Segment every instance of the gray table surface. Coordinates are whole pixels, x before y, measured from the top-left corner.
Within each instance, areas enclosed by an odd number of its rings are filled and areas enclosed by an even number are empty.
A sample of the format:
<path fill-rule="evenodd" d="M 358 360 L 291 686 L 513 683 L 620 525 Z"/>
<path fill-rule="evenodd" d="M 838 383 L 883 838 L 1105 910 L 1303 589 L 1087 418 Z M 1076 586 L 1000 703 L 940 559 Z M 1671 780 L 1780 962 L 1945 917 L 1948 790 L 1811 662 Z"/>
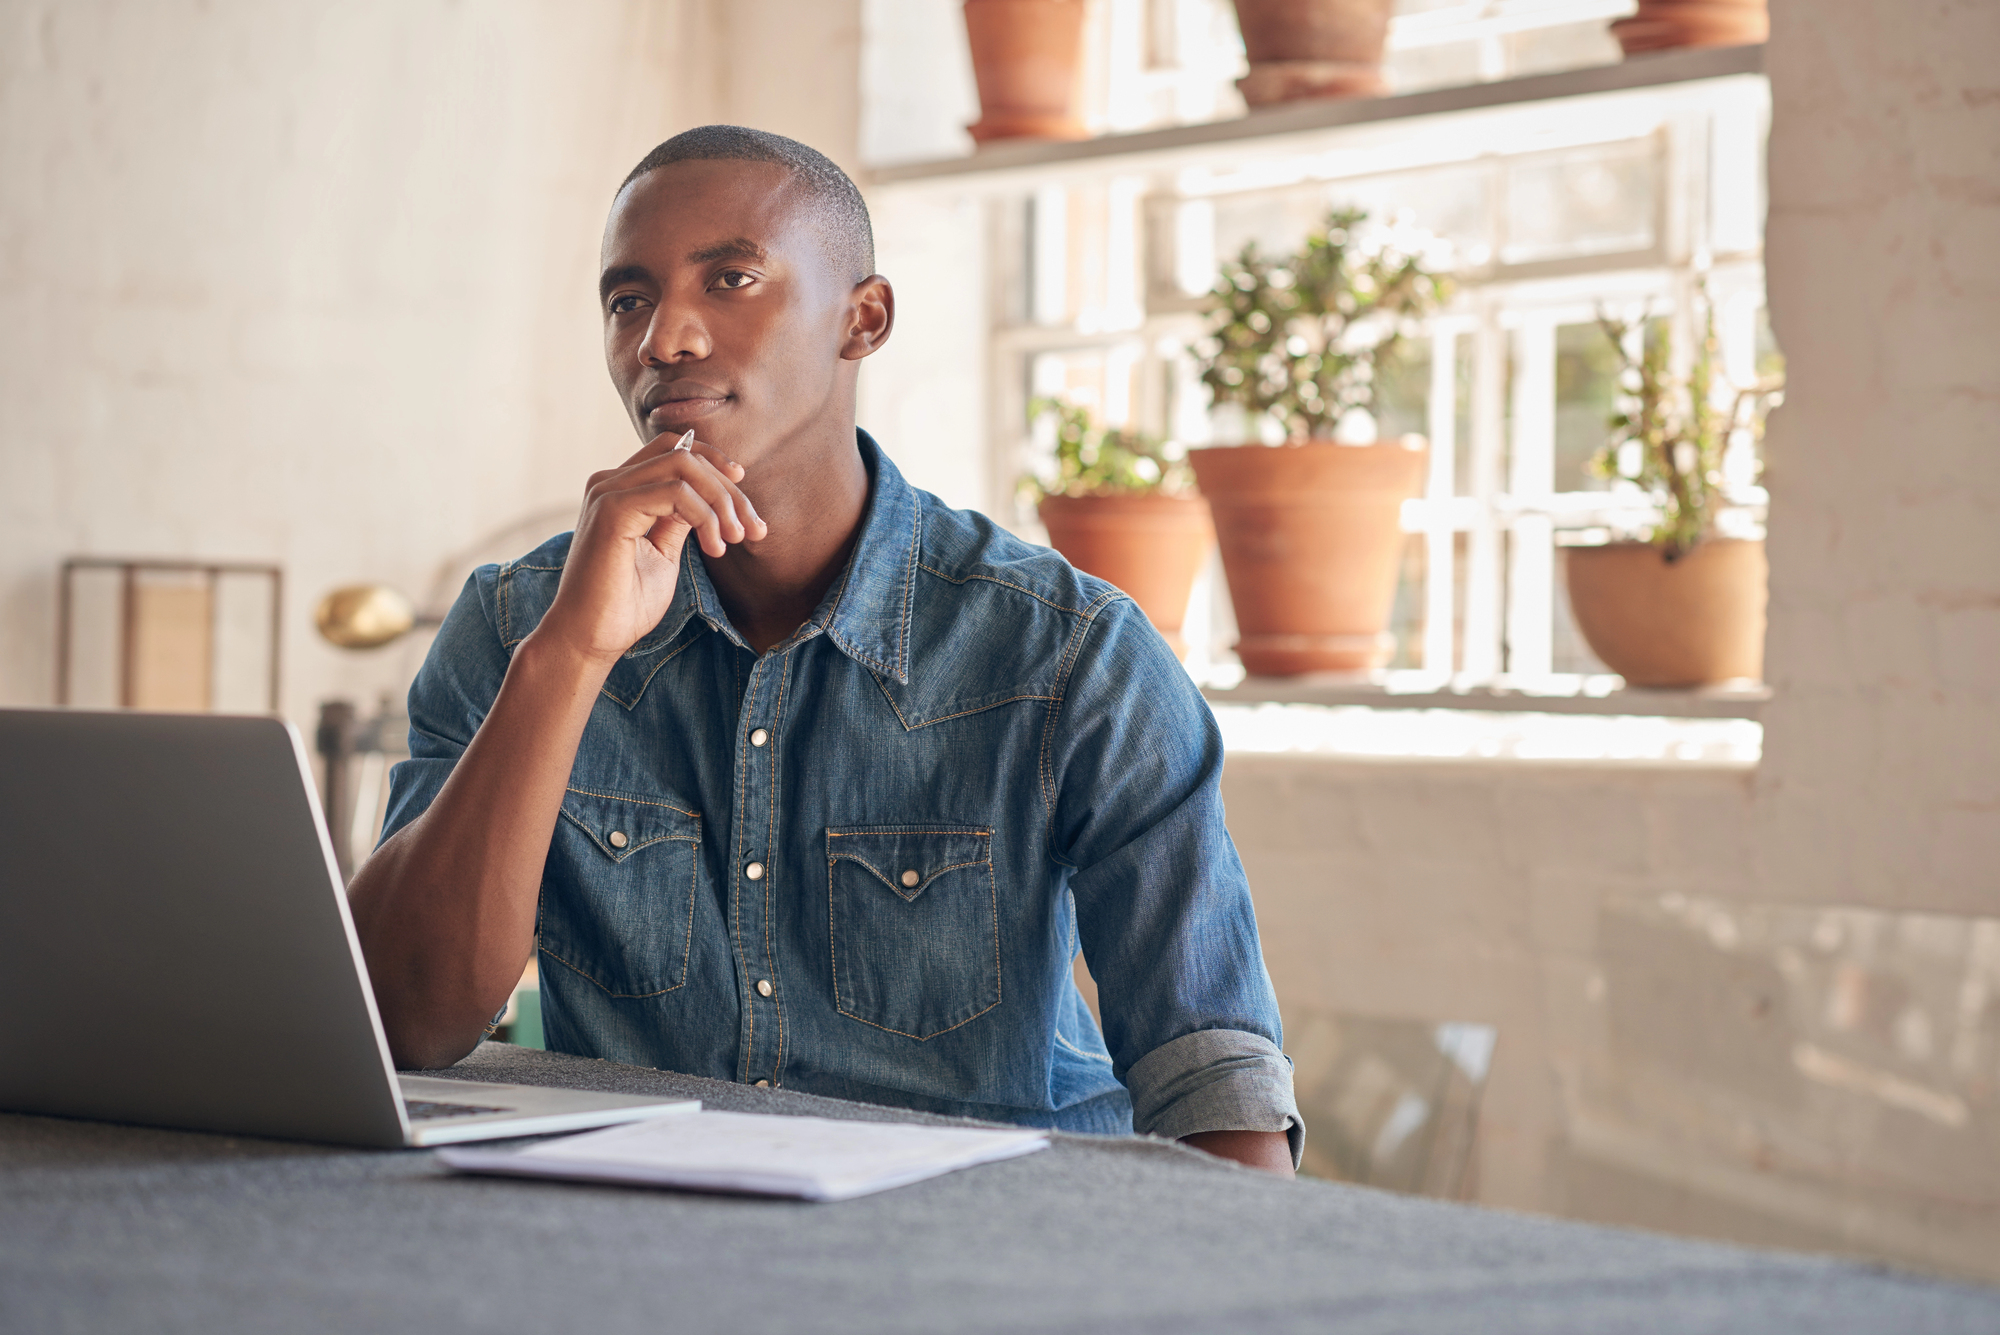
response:
<path fill-rule="evenodd" d="M 1163 1142 L 1059 1136 L 1050 1150 L 866 1198 L 827 1205 L 451 1175 L 426 1151 L 370 1152 L 20 1116 L 0 1116 L 0 1330 L 44 1332 L 654 1331 L 1531 1332 L 2000 1332 L 2000 1293 L 1829 1259 L 1737 1249 L 1411 1198 L 1323 1182 L 1281 1182 Z M 940 1119 L 487 1043 L 447 1075 L 693 1097 L 721 1109 L 917 1121 Z"/>

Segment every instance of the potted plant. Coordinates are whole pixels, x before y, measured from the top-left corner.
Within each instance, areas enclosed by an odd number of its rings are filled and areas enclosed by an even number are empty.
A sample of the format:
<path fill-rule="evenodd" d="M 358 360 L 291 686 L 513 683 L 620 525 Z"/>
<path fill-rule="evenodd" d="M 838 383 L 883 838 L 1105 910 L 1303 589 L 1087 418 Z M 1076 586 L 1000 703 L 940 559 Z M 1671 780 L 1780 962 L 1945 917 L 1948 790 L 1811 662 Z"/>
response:
<path fill-rule="evenodd" d="M 1767 41 L 1770 27 L 1767 0 L 1638 0 L 1637 12 L 1609 25 L 1626 57 L 1679 48 L 1751 45 Z"/>
<path fill-rule="evenodd" d="M 1303 99 L 1372 96 L 1387 91 L 1380 69 L 1394 0 L 1235 0 L 1235 7 L 1250 66 L 1249 73 L 1236 82 L 1248 105 L 1255 107 Z"/>
<path fill-rule="evenodd" d="M 1034 500 L 1052 545 L 1079 569 L 1106 580 L 1130 595 L 1178 655 L 1184 652 L 1181 634 L 1193 584 L 1215 540 L 1208 505 L 1194 490 L 1192 473 L 1183 452 L 1169 442 L 1130 430 L 1110 430 L 1094 425 L 1086 409 L 1051 399 L 1037 399 L 1030 405 L 1030 420 L 1052 423 L 1055 434 L 1054 458 L 1048 471 L 1023 478 L 1023 492 Z"/>
<path fill-rule="evenodd" d="M 1700 304 L 1700 333 L 1687 375 L 1673 374 L 1668 329 L 1643 317 L 1638 327 L 1600 315 L 1600 322 L 1620 361 L 1627 404 L 1608 420 L 1612 435 L 1589 465 L 1598 476 L 1635 482 L 1660 516 L 1639 538 L 1564 549 L 1565 578 L 1576 624 L 1594 653 L 1633 686 L 1690 687 L 1733 679 L 1761 679 L 1768 570 L 1763 540 L 1721 535 L 1718 521 L 1725 508 L 1723 461 L 1731 436 L 1741 428 L 1759 436 L 1768 407 L 1778 401 L 1782 380 L 1774 378 L 1731 394 L 1719 381 L 1712 309 Z"/>
<path fill-rule="evenodd" d="M 1227 265 L 1209 300 L 1211 337 L 1198 356 L 1216 405 L 1231 404 L 1284 428 L 1285 444 L 1223 446 L 1189 452 L 1202 492 L 1211 503 L 1239 631 L 1238 655 L 1252 676 L 1366 670 L 1385 662 L 1394 644 L 1385 633 L 1402 545 L 1400 506 L 1420 492 L 1426 472 L 1426 451 L 1401 442 L 1338 443 L 1335 434 L 1369 421 L 1378 371 L 1394 355 L 1407 328 L 1441 301 L 1444 282 L 1426 270 L 1418 255 L 1389 243 L 1367 244 L 1359 234 L 1365 212 L 1335 209 L 1295 255 L 1264 256 L 1252 242 Z"/>
<path fill-rule="evenodd" d="M 977 142 L 1007 139 L 1074 140 L 1089 135 L 1076 110 L 1086 0 L 965 0 L 963 10 L 982 112 L 981 119 L 967 128 Z"/>

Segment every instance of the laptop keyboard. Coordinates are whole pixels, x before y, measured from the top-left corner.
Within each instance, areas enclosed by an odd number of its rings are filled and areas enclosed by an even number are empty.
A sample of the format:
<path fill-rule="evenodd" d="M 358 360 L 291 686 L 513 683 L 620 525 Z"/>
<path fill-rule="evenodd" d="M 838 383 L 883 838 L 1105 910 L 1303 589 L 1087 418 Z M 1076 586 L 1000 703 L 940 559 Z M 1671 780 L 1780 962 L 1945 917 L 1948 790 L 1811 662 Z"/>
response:
<path fill-rule="evenodd" d="M 510 1112 L 515 1110 L 506 1107 L 473 1105 L 405 1098 L 404 1104 L 407 1115 L 410 1121 Z"/>

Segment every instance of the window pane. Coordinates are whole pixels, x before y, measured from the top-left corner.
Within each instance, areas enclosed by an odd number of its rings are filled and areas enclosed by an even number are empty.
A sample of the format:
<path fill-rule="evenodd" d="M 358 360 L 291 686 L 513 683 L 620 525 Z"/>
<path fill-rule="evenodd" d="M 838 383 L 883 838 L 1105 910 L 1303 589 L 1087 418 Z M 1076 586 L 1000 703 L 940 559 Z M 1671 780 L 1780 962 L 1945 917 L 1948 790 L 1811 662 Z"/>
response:
<path fill-rule="evenodd" d="M 1589 473 L 1588 461 L 1606 441 L 1617 394 L 1618 359 L 1606 333 L 1595 323 L 1558 326 L 1556 335 L 1555 491 L 1608 490 L 1610 483 Z"/>
<path fill-rule="evenodd" d="M 1506 236 L 1502 261 L 1512 264 L 1570 256 L 1613 253 L 1645 249 L 1652 244 L 1655 209 L 1655 155 L 1649 140 L 1514 163 L 1507 169 Z"/>
<path fill-rule="evenodd" d="M 1378 440 L 1394 440 L 1410 434 L 1429 436 L 1428 403 L 1431 373 L 1431 344 L 1427 337 L 1401 339 L 1395 353 L 1378 364 L 1374 414 Z"/>

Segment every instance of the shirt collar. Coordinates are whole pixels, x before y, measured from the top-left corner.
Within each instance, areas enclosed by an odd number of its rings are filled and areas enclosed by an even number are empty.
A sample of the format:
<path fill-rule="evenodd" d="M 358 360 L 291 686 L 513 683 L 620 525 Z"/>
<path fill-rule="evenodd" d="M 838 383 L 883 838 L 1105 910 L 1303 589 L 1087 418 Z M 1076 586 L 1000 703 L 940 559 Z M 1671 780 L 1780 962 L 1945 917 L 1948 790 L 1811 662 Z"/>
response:
<path fill-rule="evenodd" d="M 909 683 L 909 644 L 921 519 L 917 494 L 868 433 L 857 428 L 857 444 L 871 480 L 857 541 L 847 564 L 797 638 L 823 633 L 845 654 L 868 669 Z M 662 662 L 661 652 L 677 641 L 694 617 L 741 646 L 743 642 L 729 621 L 709 578 L 697 544 L 690 540 L 683 548 L 681 577 L 671 606 L 656 627 L 629 650 L 613 676 L 637 678 L 631 685 L 641 685 Z"/>
<path fill-rule="evenodd" d="M 909 678 L 909 645 L 921 528 L 921 511 L 918 495 L 867 432 L 857 429 L 857 443 L 871 478 L 870 497 L 862 519 L 860 534 L 847 566 L 811 618 L 843 652 L 862 665 L 907 685 Z"/>

